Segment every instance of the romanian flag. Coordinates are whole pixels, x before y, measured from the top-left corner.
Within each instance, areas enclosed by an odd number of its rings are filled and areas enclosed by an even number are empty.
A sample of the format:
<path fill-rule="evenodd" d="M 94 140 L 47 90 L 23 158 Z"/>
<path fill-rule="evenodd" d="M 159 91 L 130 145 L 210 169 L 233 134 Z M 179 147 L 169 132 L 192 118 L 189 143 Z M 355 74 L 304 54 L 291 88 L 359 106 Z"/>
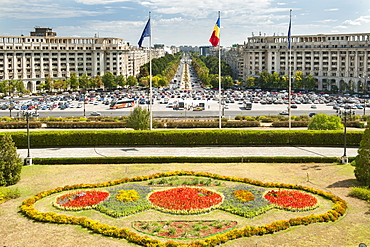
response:
<path fill-rule="evenodd" d="M 211 36 L 209 40 L 214 47 L 216 47 L 218 44 L 220 40 L 220 17 L 219 17 L 214 27 L 214 29 Z"/>

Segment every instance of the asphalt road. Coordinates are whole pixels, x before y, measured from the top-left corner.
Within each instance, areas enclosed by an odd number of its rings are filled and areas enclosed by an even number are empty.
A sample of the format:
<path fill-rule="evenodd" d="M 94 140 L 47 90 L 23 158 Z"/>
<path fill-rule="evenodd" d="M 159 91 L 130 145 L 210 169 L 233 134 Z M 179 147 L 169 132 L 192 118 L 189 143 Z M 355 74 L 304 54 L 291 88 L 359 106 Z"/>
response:
<path fill-rule="evenodd" d="M 58 109 L 50 110 L 39 110 L 38 112 L 40 117 L 46 117 L 50 116 L 55 117 L 82 117 L 84 116 L 89 117 L 91 112 L 95 111 L 99 112 L 102 116 L 128 116 L 133 108 L 128 108 L 112 110 L 106 105 L 101 104 L 97 105 L 90 104 L 86 104 L 85 108 L 75 108 L 62 110 Z M 206 107 L 204 111 L 182 110 L 173 110 L 172 108 L 168 108 L 166 104 L 160 104 L 157 100 L 152 107 L 153 117 L 162 118 L 167 118 L 165 117 L 174 118 L 172 117 L 180 118 L 215 117 L 219 117 L 219 106 L 217 101 L 205 101 Z M 225 109 L 221 112 L 223 116 L 230 119 L 234 119 L 236 115 L 253 116 L 261 116 L 278 115 L 280 111 L 287 110 L 287 105 L 269 105 L 253 104 L 252 110 L 246 110 L 242 104 L 234 103 L 228 104 L 228 109 Z M 298 116 L 303 115 L 307 115 L 312 112 L 317 113 L 324 113 L 330 115 L 336 115 L 337 113 L 332 106 L 327 106 L 323 104 L 318 104 L 316 109 L 312 109 L 310 105 L 300 104 L 297 109 L 292 109 L 292 115 Z M 10 110 L 0 110 L 0 117 L 7 117 L 11 115 L 15 118 L 19 112 L 13 110 L 10 114 Z M 196 106 L 199 101 L 189 101 L 186 104 Z M 363 115 L 363 110 L 358 109 L 354 111 L 359 115 Z M 149 110 L 149 105 L 140 105 L 143 107 Z M 178 99 L 171 99 L 170 103 L 180 100 Z"/>
<path fill-rule="evenodd" d="M 30 149 L 30 157 L 35 158 L 72 157 L 136 157 L 159 156 L 170 156 L 179 157 L 183 156 L 192 157 L 243 157 L 258 156 L 275 157 L 279 156 L 292 157 L 342 157 L 344 152 L 344 148 L 318 147 L 179 147 L 107 147 L 84 147 L 82 148 L 52 148 Z M 347 157 L 356 157 L 358 148 L 347 148 Z M 18 152 L 22 158 L 27 157 L 27 149 L 18 149 Z"/>

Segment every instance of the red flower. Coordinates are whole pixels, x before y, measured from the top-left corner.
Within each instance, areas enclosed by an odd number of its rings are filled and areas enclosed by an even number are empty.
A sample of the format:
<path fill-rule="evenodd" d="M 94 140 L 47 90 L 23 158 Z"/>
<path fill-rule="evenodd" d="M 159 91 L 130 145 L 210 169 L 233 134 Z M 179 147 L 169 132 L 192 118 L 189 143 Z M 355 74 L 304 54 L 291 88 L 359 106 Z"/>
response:
<path fill-rule="evenodd" d="M 97 191 L 77 191 L 77 192 L 66 194 L 57 198 L 56 203 L 60 206 L 64 208 L 82 208 L 86 207 L 93 206 L 103 201 L 109 196 L 109 192 Z"/>
<path fill-rule="evenodd" d="M 220 204 L 223 200 L 222 196 L 215 192 L 201 188 L 185 187 L 180 187 L 167 190 L 160 191 L 152 193 L 149 197 L 149 201 L 154 205 L 158 207 L 167 209 L 172 210 L 183 210 L 187 211 L 192 210 L 205 209 Z"/>
<path fill-rule="evenodd" d="M 269 201 L 274 204 L 278 206 L 290 209 L 309 209 L 317 205 L 318 201 L 315 197 L 309 194 L 294 190 L 279 190 L 277 191 L 273 190 L 266 193 L 264 197 Z"/>

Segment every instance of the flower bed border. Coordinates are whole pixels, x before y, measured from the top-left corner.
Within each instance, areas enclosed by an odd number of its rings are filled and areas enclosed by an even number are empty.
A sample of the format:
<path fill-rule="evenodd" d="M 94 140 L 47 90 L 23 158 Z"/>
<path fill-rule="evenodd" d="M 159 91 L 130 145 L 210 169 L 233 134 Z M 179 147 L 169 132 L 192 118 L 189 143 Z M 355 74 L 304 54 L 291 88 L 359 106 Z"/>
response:
<path fill-rule="evenodd" d="M 306 225 L 319 222 L 326 222 L 335 221 L 345 214 L 347 207 L 347 203 L 341 198 L 336 196 L 331 193 L 300 185 L 268 182 L 264 183 L 260 181 L 237 177 L 225 176 L 204 172 L 182 171 L 173 171 L 129 178 L 124 178 L 108 182 L 93 184 L 80 184 L 69 186 L 69 185 L 41 192 L 23 201 L 20 210 L 23 215 L 36 221 L 63 224 L 79 225 L 92 231 L 106 236 L 118 238 L 123 238 L 130 242 L 140 245 L 145 246 L 215 246 L 237 238 L 259 235 L 270 234 L 298 225 Z M 106 187 L 131 182 L 144 181 L 160 177 L 188 175 L 207 177 L 227 181 L 244 183 L 264 187 L 294 189 L 301 190 L 319 195 L 335 203 L 328 212 L 322 214 L 299 217 L 295 217 L 288 220 L 281 220 L 257 227 L 247 226 L 242 229 L 234 229 L 224 233 L 201 240 L 195 241 L 189 244 L 185 244 L 173 241 L 164 242 L 147 237 L 143 237 L 131 231 L 127 228 L 120 228 L 82 217 L 69 216 L 50 212 L 41 212 L 35 209 L 35 203 L 39 200 L 47 196 L 64 191 L 79 189 L 96 188 Z"/>
<path fill-rule="evenodd" d="M 175 238 L 163 236 L 157 235 L 143 231 L 143 230 L 138 229 L 138 227 L 135 227 L 134 224 L 140 221 L 135 221 L 131 223 L 132 228 L 139 232 L 156 237 L 169 239 L 186 240 L 190 240 L 187 238 Z M 204 237 L 198 237 L 201 238 L 206 238 L 220 234 L 227 232 L 236 228 L 238 224 L 237 221 L 233 221 L 231 222 L 236 222 L 236 225 L 227 229 L 214 234 L 211 234 Z M 183 220 L 179 221 L 173 221 L 175 222 L 212 222 L 212 220 L 204 220 L 202 221 L 201 220 L 197 221 L 196 220 L 190 221 L 192 220 L 186 221 L 187 220 Z M 164 221 L 156 221 L 159 222 L 166 222 Z M 213 220 L 213 221 L 217 221 L 215 220 Z M 153 222 L 155 222 L 154 220 Z"/>

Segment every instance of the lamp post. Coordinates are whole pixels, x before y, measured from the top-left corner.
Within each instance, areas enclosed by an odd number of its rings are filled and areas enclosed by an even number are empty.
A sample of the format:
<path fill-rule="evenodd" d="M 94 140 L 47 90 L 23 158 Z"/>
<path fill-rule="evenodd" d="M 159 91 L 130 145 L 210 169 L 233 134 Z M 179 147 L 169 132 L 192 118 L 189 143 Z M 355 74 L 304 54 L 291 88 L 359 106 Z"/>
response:
<path fill-rule="evenodd" d="M 367 90 L 367 78 L 368 78 L 370 77 L 363 76 L 359 76 L 360 79 L 364 79 L 363 86 L 363 96 L 367 95 L 366 94 Z M 367 115 L 365 114 L 366 112 L 366 98 L 364 97 L 364 104 L 363 111 L 364 109 L 363 116 Z"/>
<path fill-rule="evenodd" d="M 27 126 L 27 150 L 28 148 L 27 156 L 24 161 L 24 165 L 32 165 L 32 159 L 30 155 L 30 139 L 29 122 L 30 115 L 31 117 L 32 115 L 33 114 L 27 111 L 24 111 L 23 114 L 26 118 Z"/>
<path fill-rule="evenodd" d="M 339 111 L 339 113 L 340 117 L 344 117 L 344 152 L 342 157 L 341 158 L 342 164 L 347 164 L 348 162 L 347 151 L 346 153 L 347 145 L 347 140 L 346 136 L 347 132 L 347 117 L 348 113 L 350 115 L 354 113 L 355 112 L 350 109 L 347 111 L 347 109 L 344 109 L 344 111 Z"/>

